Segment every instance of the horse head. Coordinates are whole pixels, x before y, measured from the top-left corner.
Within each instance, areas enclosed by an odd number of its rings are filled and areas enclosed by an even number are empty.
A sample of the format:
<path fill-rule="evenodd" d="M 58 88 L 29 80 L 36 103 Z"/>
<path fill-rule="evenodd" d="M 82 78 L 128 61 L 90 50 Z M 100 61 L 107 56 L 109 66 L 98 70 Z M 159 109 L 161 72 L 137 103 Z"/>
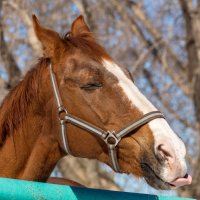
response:
<path fill-rule="evenodd" d="M 71 25 L 71 31 L 67 33 L 64 37 L 60 37 L 58 33 L 42 26 L 39 22 L 37 18 L 33 15 L 33 23 L 35 32 L 37 37 L 42 44 L 44 55 L 50 59 L 51 65 L 50 74 L 54 84 L 50 90 L 46 91 L 49 95 L 48 100 L 52 102 L 48 105 L 53 108 L 59 106 L 59 103 L 55 101 L 57 94 L 62 102 L 62 106 L 58 116 L 57 109 L 52 114 L 52 123 L 56 124 L 52 131 L 58 135 L 60 147 L 64 150 L 60 133 L 62 129 L 59 124 L 59 120 L 66 119 L 68 113 L 74 116 L 71 120 L 78 120 L 77 124 L 64 122 L 63 126 L 67 140 L 67 147 L 74 156 L 96 159 L 112 167 L 113 165 L 108 149 L 108 145 L 103 139 L 103 134 L 99 137 L 79 124 L 82 122 L 89 126 L 93 125 L 101 130 L 109 131 L 112 135 L 112 140 L 116 133 L 129 127 L 133 122 L 137 122 L 149 113 L 157 111 L 147 98 L 144 97 L 132 80 L 130 75 L 126 69 L 115 62 L 102 46 L 98 42 L 94 35 L 85 22 L 82 16 L 78 17 Z M 147 182 L 152 186 L 158 189 L 168 189 L 191 183 L 191 177 L 187 173 L 186 160 L 185 162 L 186 149 L 184 143 L 174 132 L 163 117 L 161 115 L 151 119 L 127 133 L 118 143 L 116 147 L 116 161 L 121 173 L 129 173 L 139 177 L 144 177 Z M 50 81 L 50 75 L 47 81 Z"/>

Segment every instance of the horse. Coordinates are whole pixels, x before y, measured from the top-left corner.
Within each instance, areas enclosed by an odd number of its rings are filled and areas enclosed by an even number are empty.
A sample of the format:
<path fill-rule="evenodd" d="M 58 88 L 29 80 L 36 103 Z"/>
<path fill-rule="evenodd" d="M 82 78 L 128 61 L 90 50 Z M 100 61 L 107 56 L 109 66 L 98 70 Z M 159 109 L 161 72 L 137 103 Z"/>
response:
<path fill-rule="evenodd" d="M 164 190 L 190 184 L 192 180 L 191 176 L 187 174 L 187 168 L 185 159 L 186 149 L 184 143 L 172 130 L 161 112 L 145 98 L 133 82 L 129 73 L 126 68 L 118 64 L 99 43 L 94 34 L 90 30 L 82 16 L 76 17 L 71 26 L 71 30 L 62 37 L 55 31 L 42 25 L 34 14 L 32 20 L 34 30 L 43 50 L 43 56 L 33 68 L 27 73 L 23 79 L 4 99 L 0 108 L 0 177 L 4 177 L 43 182 L 47 181 L 56 164 L 61 158 L 70 154 L 77 157 L 95 159 L 106 164 L 119 173 L 125 173 L 144 178 L 148 184 L 155 188 Z"/>

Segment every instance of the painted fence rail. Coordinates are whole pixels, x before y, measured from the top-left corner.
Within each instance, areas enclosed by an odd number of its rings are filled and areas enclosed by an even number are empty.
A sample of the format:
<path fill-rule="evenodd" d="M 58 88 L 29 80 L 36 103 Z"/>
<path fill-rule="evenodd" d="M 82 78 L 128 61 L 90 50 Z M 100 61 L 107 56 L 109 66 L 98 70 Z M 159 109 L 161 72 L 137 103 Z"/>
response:
<path fill-rule="evenodd" d="M 0 200 L 148 200 L 183 200 L 187 198 L 183 198 L 162 196 L 142 194 L 122 192 L 118 192 L 105 190 L 101 190 L 75 187 L 59 185 L 55 184 L 51 184 L 36 182 L 17 180 L 16 179 L 0 178 Z"/>

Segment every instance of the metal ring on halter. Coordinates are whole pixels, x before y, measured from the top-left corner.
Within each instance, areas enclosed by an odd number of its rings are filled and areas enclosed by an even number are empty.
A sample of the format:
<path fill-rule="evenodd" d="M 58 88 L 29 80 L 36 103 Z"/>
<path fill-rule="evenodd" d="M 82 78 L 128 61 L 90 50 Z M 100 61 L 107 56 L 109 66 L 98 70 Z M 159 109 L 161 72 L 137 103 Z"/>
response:
<path fill-rule="evenodd" d="M 67 111 L 63 105 L 62 104 L 59 108 L 58 106 L 58 110 L 59 120 L 63 120 L 65 117 L 66 115 L 67 117 L 68 112 Z M 62 118 L 61 115 L 63 112 L 64 114 L 64 115 Z"/>
<path fill-rule="evenodd" d="M 121 138 L 117 138 L 115 134 L 114 133 L 116 132 L 112 131 L 108 131 L 106 132 L 107 134 L 104 140 L 107 145 L 111 145 L 115 147 L 116 147 L 119 142 L 120 142 Z"/>
<path fill-rule="evenodd" d="M 61 112 L 65 112 L 67 114 L 68 113 L 64 106 L 62 104 L 59 108 L 58 106 L 58 111 L 60 115 Z"/>

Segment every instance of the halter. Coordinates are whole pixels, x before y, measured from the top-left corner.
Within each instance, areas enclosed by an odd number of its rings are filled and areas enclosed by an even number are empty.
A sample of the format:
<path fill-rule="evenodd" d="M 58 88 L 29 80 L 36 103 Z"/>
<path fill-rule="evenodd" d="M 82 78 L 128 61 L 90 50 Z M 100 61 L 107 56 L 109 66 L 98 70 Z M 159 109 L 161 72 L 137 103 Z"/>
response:
<path fill-rule="evenodd" d="M 113 169 L 117 172 L 121 172 L 118 164 L 117 153 L 116 148 L 119 143 L 123 137 L 124 137 L 132 131 L 137 129 L 138 128 L 154 119 L 159 118 L 164 118 L 163 114 L 159 111 L 156 111 L 150 112 L 146 114 L 140 118 L 134 121 L 124 128 L 117 132 L 109 130 L 106 131 L 86 121 L 79 118 L 68 113 L 62 102 L 62 100 L 59 92 L 58 85 L 56 79 L 55 74 L 52 69 L 52 65 L 50 63 L 50 75 L 54 94 L 56 101 L 60 124 L 61 130 L 61 136 L 64 149 L 65 150 L 67 154 L 73 155 L 69 147 L 68 139 L 65 127 L 66 124 L 69 123 L 80 128 L 85 130 L 90 133 L 100 138 L 101 139 L 106 143 L 111 161 Z M 61 116 L 62 113 L 62 118 Z"/>

